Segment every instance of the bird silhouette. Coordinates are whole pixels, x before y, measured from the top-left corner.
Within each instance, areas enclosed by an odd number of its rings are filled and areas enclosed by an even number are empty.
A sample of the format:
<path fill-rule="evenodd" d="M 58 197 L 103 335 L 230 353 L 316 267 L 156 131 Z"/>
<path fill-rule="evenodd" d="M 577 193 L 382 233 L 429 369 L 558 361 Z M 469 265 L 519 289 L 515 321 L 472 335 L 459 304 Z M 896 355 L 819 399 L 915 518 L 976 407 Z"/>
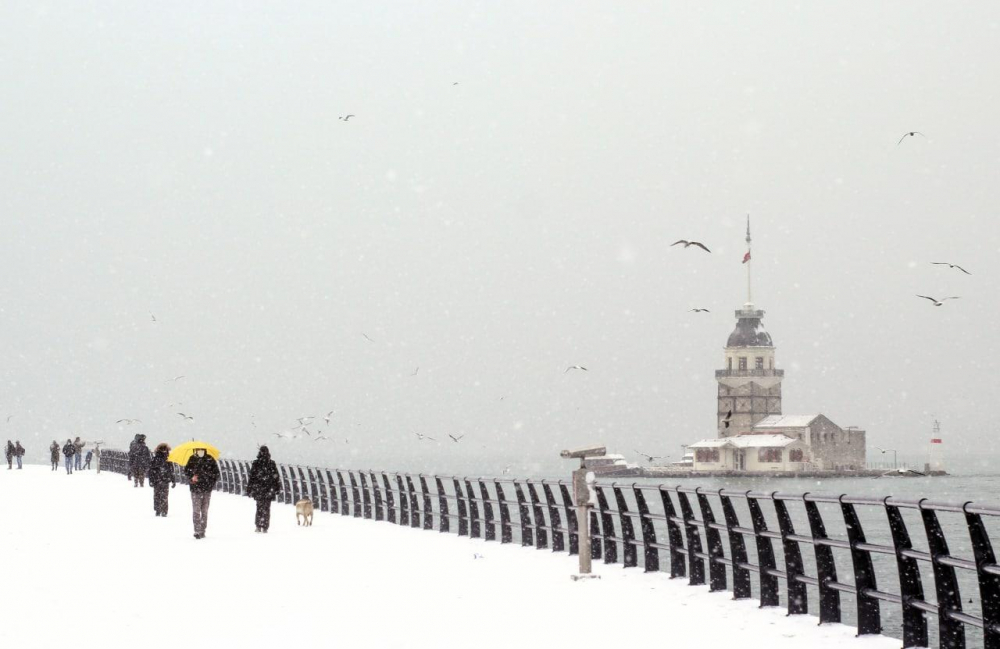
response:
<path fill-rule="evenodd" d="M 175 382 L 181 379 L 185 378 L 184 374 L 170 379 L 166 380 L 165 383 L 168 382 Z"/>
<path fill-rule="evenodd" d="M 423 441 L 425 439 L 432 441 L 436 441 L 436 439 L 432 437 L 418 433 L 414 433 L 418 438 L 419 441 Z"/>
<path fill-rule="evenodd" d="M 451 438 L 454 442 L 458 443 L 460 439 L 461 439 L 466 435 L 464 434 L 460 435 L 457 437 L 453 435 L 449 434 L 448 433 L 448 437 Z"/>
<path fill-rule="evenodd" d="M 182 416 L 185 420 L 189 420 L 193 421 L 194 417 L 192 416 L 187 415 L 184 413 L 179 412 L 175 414 Z"/>
<path fill-rule="evenodd" d="M 589 371 L 587 368 L 580 365 L 571 365 L 563 372 L 566 373 L 571 370 L 575 369 L 585 371 Z"/>
<path fill-rule="evenodd" d="M 370 342 L 374 342 L 367 334 L 362 332 L 362 334 L 361 335 Z"/>
<path fill-rule="evenodd" d="M 151 320 L 153 322 L 157 322 L 157 317 L 156 319 L 155 315 L 150 312 Z"/>
<path fill-rule="evenodd" d="M 966 270 L 962 267 L 958 265 L 947 262 L 931 262 L 932 265 L 945 265 L 949 266 L 949 268 L 953 269 L 957 269 L 966 274 L 971 276 L 971 273 Z"/>
<path fill-rule="evenodd" d="M 697 312 L 695 313 L 702 312 L 710 312 L 709 309 L 705 308 L 694 308 L 689 311 L 691 312 Z"/>
<path fill-rule="evenodd" d="M 502 471 L 502 475 L 507 475 L 509 474 L 511 470 L 511 466 L 507 465 Z"/>
<path fill-rule="evenodd" d="M 348 121 L 350 118 L 356 116 L 353 114 L 347 114 L 349 115 L 337 117 L 339 120 Z"/>
<path fill-rule="evenodd" d="M 929 300 L 935 304 L 933 305 L 938 307 L 942 306 L 945 301 L 952 299 L 960 299 L 960 296 L 956 296 L 946 297 L 939 300 L 935 298 L 927 296 L 917 295 L 917 297 Z"/>
<path fill-rule="evenodd" d="M 336 411 L 330 410 L 332 411 L 328 412 L 324 418 L 324 422 L 325 421 L 327 425 L 329 425 L 332 414 Z"/>
<path fill-rule="evenodd" d="M 648 462 L 652 463 L 654 459 L 666 459 L 666 456 L 656 456 L 647 454 L 637 450 L 635 450 L 636 453 L 643 457 L 647 458 Z"/>
<path fill-rule="evenodd" d="M 693 245 L 702 249 L 710 253 L 711 251 L 703 244 L 699 242 L 695 241 L 690 241 L 681 239 L 670 245 L 672 247 L 683 243 L 685 249 Z"/>
<path fill-rule="evenodd" d="M 126 418 L 118 420 L 117 419 L 116 423 L 123 423 L 123 422 L 127 425 L 131 425 L 134 423 L 141 423 L 141 420 L 137 419 L 133 419 Z"/>
<path fill-rule="evenodd" d="M 330 438 L 322 435 L 319 435 L 313 440 L 317 442 L 322 440 L 326 441 L 330 440 Z"/>
<path fill-rule="evenodd" d="M 728 429 L 730 425 L 730 423 L 733 412 L 730 408 L 726 416 L 723 421 L 724 425 L 724 427 Z"/>
<path fill-rule="evenodd" d="M 411 374 L 411 376 L 416 376 L 419 371 L 419 365 Z"/>
<path fill-rule="evenodd" d="M 906 137 L 912 137 L 918 135 L 927 138 L 923 133 L 915 131 L 911 131 L 913 132 L 908 132 L 903 135 L 897 143 L 897 147 Z"/>

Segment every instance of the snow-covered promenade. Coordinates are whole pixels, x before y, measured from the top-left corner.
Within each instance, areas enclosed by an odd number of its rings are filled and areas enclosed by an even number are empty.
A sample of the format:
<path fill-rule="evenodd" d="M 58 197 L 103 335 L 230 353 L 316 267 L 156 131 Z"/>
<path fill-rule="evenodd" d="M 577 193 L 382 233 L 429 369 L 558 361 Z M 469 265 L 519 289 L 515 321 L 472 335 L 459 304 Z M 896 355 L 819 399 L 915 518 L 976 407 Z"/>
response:
<path fill-rule="evenodd" d="M 731 592 L 709 593 L 707 587 L 690 587 L 683 581 L 594 562 L 602 580 L 572 582 L 577 557 L 316 512 L 314 528 L 297 528 L 293 507 L 274 504 L 270 534 L 254 534 L 252 500 L 220 493 L 213 494 L 206 540 L 193 540 L 189 491 L 182 485 L 171 491 L 169 518 L 154 518 L 151 488 L 133 489 L 120 474 L 52 471 L 47 467 L 25 466 L 23 471 L 0 469 L 0 558 L 0 623 L 6 647 L 105 647 L 109 649 L 298 646 L 435 647 L 523 647 L 612 646 L 731 647 L 877 649 L 901 646 L 899 641 L 884 637 L 856 638 L 854 628 L 838 625 L 818 626 L 815 616 L 786 617 L 783 609 L 758 609 L 756 600 L 733 602 Z"/>

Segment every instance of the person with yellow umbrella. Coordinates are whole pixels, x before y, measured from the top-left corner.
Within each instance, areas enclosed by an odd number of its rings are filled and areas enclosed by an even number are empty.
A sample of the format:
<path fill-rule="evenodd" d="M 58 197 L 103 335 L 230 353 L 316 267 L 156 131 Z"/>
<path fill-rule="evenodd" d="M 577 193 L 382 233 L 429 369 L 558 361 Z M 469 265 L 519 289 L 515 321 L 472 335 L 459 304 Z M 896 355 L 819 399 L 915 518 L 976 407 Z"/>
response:
<path fill-rule="evenodd" d="M 217 460 L 220 454 L 218 449 L 208 443 L 197 441 L 191 441 L 178 446 L 170 452 L 169 460 L 185 467 L 184 472 L 189 479 L 192 503 L 194 530 L 194 539 L 201 539 L 205 537 L 208 517 L 208 511 L 212 492 L 220 476 Z"/>

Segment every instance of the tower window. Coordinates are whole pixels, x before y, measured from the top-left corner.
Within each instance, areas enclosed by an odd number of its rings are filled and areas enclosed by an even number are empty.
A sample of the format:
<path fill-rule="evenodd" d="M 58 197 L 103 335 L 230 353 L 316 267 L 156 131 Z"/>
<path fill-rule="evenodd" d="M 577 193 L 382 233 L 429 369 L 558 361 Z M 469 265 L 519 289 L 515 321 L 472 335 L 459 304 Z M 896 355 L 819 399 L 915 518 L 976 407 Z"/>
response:
<path fill-rule="evenodd" d="M 728 358 L 727 359 L 727 369 L 728 371 L 732 371 L 732 358 L 730 357 Z"/>
<path fill-rule="evenodd" d="M 747 370 L 747 358 L 745 357 L 740 357 L 739 360 L 739 370 L 743 371 Z"/>
<path fill-rule="evenodd" d="M 764 368 L 764 361 L 763 357 L 756 357 L 755 362 L 755 368 L 758 370 L 763 370 Z"/>

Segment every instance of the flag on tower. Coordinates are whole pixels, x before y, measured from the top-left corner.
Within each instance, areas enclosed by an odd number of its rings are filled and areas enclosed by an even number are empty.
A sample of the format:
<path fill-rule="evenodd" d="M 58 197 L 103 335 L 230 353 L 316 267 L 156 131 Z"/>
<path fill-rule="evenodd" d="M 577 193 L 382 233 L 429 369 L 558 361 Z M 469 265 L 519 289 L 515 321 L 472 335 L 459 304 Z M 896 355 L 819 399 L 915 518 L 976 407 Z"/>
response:
<path fill-rule="evenodd" d="M 746 263 L 751 260 L 751 255 L 750 251 L 747 251 L 744 256 L 742 263 Z"/>

